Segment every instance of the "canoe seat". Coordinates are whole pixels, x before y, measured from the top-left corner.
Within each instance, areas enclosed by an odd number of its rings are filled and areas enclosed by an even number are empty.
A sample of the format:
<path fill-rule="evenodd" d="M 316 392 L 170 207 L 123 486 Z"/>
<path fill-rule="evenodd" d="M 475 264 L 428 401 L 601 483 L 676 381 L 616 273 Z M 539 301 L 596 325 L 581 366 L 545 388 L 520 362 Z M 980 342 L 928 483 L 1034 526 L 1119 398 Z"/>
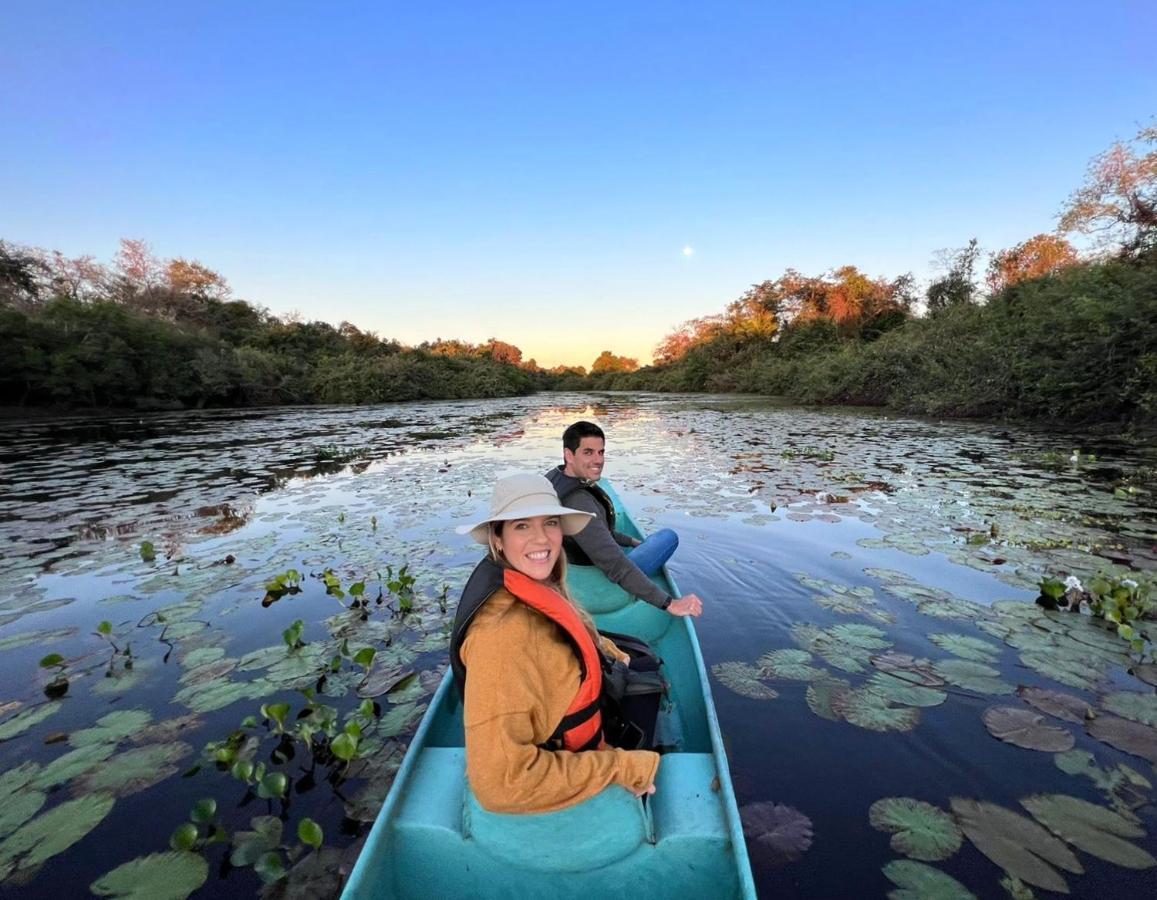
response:
<path fill-rule="evenodd" d="M 484 810 L 468 787 L 464 816 L 464 836 L 475 843 L 488 856 L 524 870 L 551 872 L 576 872 L 607 866 L 627 856 L 652 839 L 650 813 L 643 803 L 625 788 L 613 785 L 585 802 L 556 812 L 524 815 L 494 813 Z"/>
<path fill-rule="evenodd" d="M 687 840 L 730 842 L 729 829 L 724 814 L 724 804 L 720 802 L 716 783 L 716 765 L 711 753 L 671 753 L 663 756 L 656 781 L 656 793 L 649 798 L 654 824 L 656 842 L 661 845 Z"/>

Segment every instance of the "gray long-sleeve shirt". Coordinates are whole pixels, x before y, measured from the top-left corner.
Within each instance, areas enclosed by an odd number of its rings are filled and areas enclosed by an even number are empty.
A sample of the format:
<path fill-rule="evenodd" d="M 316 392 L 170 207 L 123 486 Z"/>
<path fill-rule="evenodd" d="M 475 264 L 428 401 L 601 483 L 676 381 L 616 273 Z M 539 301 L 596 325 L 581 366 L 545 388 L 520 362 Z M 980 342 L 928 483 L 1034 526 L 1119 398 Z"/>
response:
<path fill-rule="evenodd" d="M 597 567 L 612 581 L 620 586 L 626 592 L 660 608 L 664 608 L 671 598 L 668 594 L 652 582 L 624 553 L 622 547 L 632 546 L 634 540 L 620 532 L 612 532 L 609 526 L 605 509 L 590 493 L 584 490 L 576 490 L 567 497 L 566 505 L 571 508 L 594 514 L 596 518 L 572 538 Z"/>

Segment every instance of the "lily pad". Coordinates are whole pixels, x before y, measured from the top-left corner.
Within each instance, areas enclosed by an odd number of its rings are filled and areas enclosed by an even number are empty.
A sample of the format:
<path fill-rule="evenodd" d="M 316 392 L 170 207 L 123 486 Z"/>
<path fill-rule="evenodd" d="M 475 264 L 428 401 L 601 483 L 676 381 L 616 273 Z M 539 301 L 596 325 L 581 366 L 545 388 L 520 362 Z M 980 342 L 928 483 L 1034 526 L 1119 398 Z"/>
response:
<path fill-rule="evenodd" d="M 887 894 L 888 900 L 976 900 L 976 896 L 957 880 L 935 868 L 922 863 L 909 860 L 895 860 L 882 867 L 883 874 L 900 889 Z"/>
<path fill-rule="evenodd" d="M 97 679 L 92 684 L 90 690 L 99 697 L 113 697 L 124 694 L 136 688 L 147 680 L 149 676 L 149 670 L 154 667 L 152 661 L 141 661 L 135 663 L 132 669 L 117 668 L 112 671 L 106 671 L 105 676 Z"/>
<path fill-rule="evenodd" d="M 1080 724 L 1096 715 L 1087 702 L 1076 696 L 1046 689 L 1022 685 L 1018 687 L 1017 694 L 1028 704 L 1040 710 L 1063 720 Z"/>
<path fill-rule="evenodd" d="M 66 782 L 85 773 L 110 757 L 115 751 L 115 744 L 107 743 L 98 743 L 84 746 L 68 752 L 54 760 L 43 768 L 30 783 L 32 787 L 39 789 L 47 789 Z"/>
<path fill-rule="evenodd" d="M 28 786 L 39 772 L 40 768 L 39 764 L 33 761 L 26 761 L 0 774 L 0 807 L 11 797 Z"/>
<path fill-rule="evenodd" d="M 177 763 L 192 752 L 192 747 L 182 742 L 174 742 L 167 744 L 155 744 L 127 751 L 112 758 L 77 781 L 73 790 L 87 792 L 106 792 L 118 797 L 124 797 L 148 788 L 166 779 L 178 771 Z"/>
<path fill-rule="evenodd" d="M 233 849 L 230 856 L 230 863 L 235 866 L 250 866 L 265 854 L 279 846 L 281 842 L 283 823 L 276 816 L 257 816 L 250 820 L 252 831 L 237 831 L 233 836 Z"/>
<path fill-rule="evenodd" d="M 1146 759 L 1152 763 L 1157 764 L 1157 729 L 1143 724 L 1110 716 L 1100 716 L 1085 723 L 1086 730 L 1091 736 L 1120 750 Z"/>
<path fill-rule="evenodd" d="M 886 639 L 885 632 L 873 626 L 855 623 L 842 623 L 832 627 L 828 632 L 836 641 L 847 644 L 867 650 L 877 650 L 886 648 L 891 646 L 892 642 Z"/>
<path fill-rule="evenodd" d="M 416 705 L 412 702 L 393 707 L 380 719 L 377 731 L 381 737 L 392 737 L 406 734 L 414 730 L 420 721 L 427 707 L 427 704 Z"/>
<path fill-rule="evenodd" d="M 92 894 L 129 900 L 183 900 L 203 885 L 208 878 L 209 864 L 202 855 L 190 852 L 170 851 L 140 857 L 115 868 L 90 885 Z"/>
<path fill-rule="evenodd" d="M 1020 803 L 1040 822 L 1056 835 L 1090 854 L 1120 866 L 1135 869 L 1145 869 L 1157 865 L 1157 860 L 1148 852 L 1124 839 L 1145 837 L 1145 832 L 1141 826 L 1116 812 L 1081 799 L 1065 795 L 1034 795 Z"/>
<path fill-rule="evenodd" d="M 1131 670 L 1135 677 L 1148 684 L 1153 686 L 1157 686 L 1157 664 L 1150 663 L 1133 666 Z"/>
<path fill-rule="evenodd" d="M 1011 900 L 1035 900 L 1035 895 L 1031 888 L 1019 879 L 1009 875 L 1006 875 L 1000 879 L 1000 885 Z"/>
<path fill-rule="evenodd" d="M 264 888 L 261 893 L 261 900 L 311 900 L 322 897 L 336 897 L 340 895 L 343 882 L 350 866 L 347 854 L 332 847 L 323 846 L 301 859 L 290 869 L 285 877 Z"/>
<path fill-rule="evenodd" d="M 392 690 L 401 682 L 414 673 L 410 670 L 400 667 L 391 667 L 376 665 L 359 686 L 357 692 L 358 696 L 362 698 L 371 698 L 379 696 Z"/>
<path fill-rule="evenodd" d="M 198 685 L 217 680 L 233 671 L 237 665 L 236 659 L 223 658 L 197 667 L 186 669 L 179 680 L 182 685 Z"/>
<path fill-rule="evenodd" d="M 251 681 L 234 681 L 224 679 L 206 683 L 186 686 L 175 695 L 174 701 L 182 704 L 197 713 L 206 713 L 227 707 L 242 699 L 255 699 L 268 695 L 276 690 L 275 686 L 261 678 Z"/>
<path fill-rule="evenodd" d="M 809 707 L 816 715 L 830 721 L 840 721 L 840 717 L 833 707 L 833 702 L 836 696 L 851 689 L 850 683 L 845 680 L 827 677 L 816 681 L 809 684 L 806 693 L 806 700 Z"/>
<path fill-rule="evenodd" d="M 991 735 L 1003 741 L 1026 749 L 1053 752 L 1061 752 L 1071 749 L 1075 744 L 1075 736 L 1065 729 L 1049 724 L 1042 715 L 1019 707 L 993 707 L 985 711 L 982 718 L 987 729 Z"/>
<path fill-rule="evenodd" d="M 108 814 L 116 801 L 112 796 L 92 794 L 85 797 L 63 803 L 23 825 L 0 845 L 0 881 L 11 879 L 20 883 L 30 880 L 46 861 L 69 848 L 89 834 Z"/>
<path fill-rule="evenodd" d="M 286 658 L 288 651 L 286 645 L 282 644 L 259 649 L 246 654 L 239 659 L 237 669 L 243 672 L 266 668 Z"/>
<path fill-rule="evenodd" d="M 745 837 L 752 854 L 762 862 L 773 866 L 780 865 L 799 859 L 811 846 L 813 839 L 812 821 L 801 812 L 789 806 L 768 801 L 747 804 L 739 810 Z"/>
<path fill-rule="evenodd" d="M 64 628 L 60 629 L 46 630 L 28 632 L 9 636 L 0 640 L 0 651 L 8 650 L 30 645 L 42 646 L 72 637 L 77 633 L 77 628 Z"/>
<path fill-rule="evenodd" d="M 981 853 L 1012 876 L 1032 885 L 1065 894 L 1069 893 L 1067 882 L 1053 866 L 1078 874 L 1085 872 L 1080 862 L 1065 844 L 1032 820 L 995 804 L 962 798 L 952 798 L 951 807 L 963 832 Z"/>
<path fill-rule="evenodd" d="M 131 738 L 131 742 L 139 744 L 158 743 L 166 743 L 187 735 L 191 732 L 201 727 L 203 721 L 197 714 L 188 714 L 172 718 L 155 723 L 143 729 Z"/>
<path fill-rule="evenodd" d="M 806 651 L 792 648 L 785 648 L 771 651 L 761 656 L 757 662 L 761 672 L 761 677 L 776 678 L 787 680 L 812 681 L 824 676 L 824 671 L 811 665 L 812 655 Z"/>
<path fill-rule="evenodd" d="M 1144 694 L 1133 692 L 1116 692 L 1102 698 L 1102 705 L 1107 709 L 1125 718 L 1150 726 L 1157 726 L 1157 694 L 1152 693 Z"/>
<path fill-rule="evenodd" d="M 896 675 L 911 684 L 929 687 L 940 687 L 946 683 L 944 679 L 936 675 L 929 660 L 890 651 L 882 654 L 873 655 L 870 659 L 872 666 L 883 672 Z"/>
<path fill-rule="evenodd" d="M 0 724 L 0 742 L 8 740 L 24 732 L 60 711 L 61 704 L 57 702 L 48 702 L 32 708 L 22 710 Z"/>
<path fill-rule="evenodd" d="M 366 782 L 345 804 L 345 813 L 347 817 L 356 821 L 371 823 L 376 819 L 406 753 L 406 748 L 396 741 L 389 741 L 384 747 L 370 756 L 354 760 L 349 766 L 348 777 L 362 779 Z"/>
<path fill-rule="evenodd" d="M 203 647 L 192 650 L 183 657 L 182 664 L 186 669 L 194 669 L 219 660 L 225 657 L 226 650 L 222 647 Z"/>
<path fill-rule="evenodd" d="M 10 834 L 34 816 L 46 802 L 46 794 L 39 791 L 21 791 L 5 799 L 0 806 L 0 840 Z"/>
<path fill-rule="evenodd" d="M 1071 687 L 1092 691 L 1100 679 L 1100 672 L 1090 666 L 1088 660 L 1076 658 L 1064 658 L 1058 655 L 1047 655 L 1040 653 L 1021 652 L 1021 659 L 1023 663 L 1046 677 Z"/>
<path fill-rule="evenodd" d="M 920 721 L 920 710 L 914 708 L 893 706 L 886 697 L 867 689 L 855 689 L 841 692 L 832 698 L 832 709 L 841 718 L 849 723 L 865 729 L 880 732 L 897 731 L 901 732 L 913 730 Z"/>
<path fill-rule="evenodd" d="M 948 682 L 964 689 L 984 694 L 1005 694 L 1014 692 L 1013 686 L 1001 680 L 997 669 L 982 663 L 959 659 L 945 659 L 934 662 L 933 671 Z"/>
<path fill-rule="evenodd" d="M 712 666 L 712 673 L 720 683 L 741 696 L 759 700 L 770 700 L 778 697 L 778 692 L 759 681 L 762 674 L 761 670 L 749 664 L 737 661 L 720 662 Z"/>
<path fill-rule="evenodd" d="M 944 703 L 948 695 L 943 691 L 907 682 L 902 675 L 895 675 L 877 671 L 866 685 L 866 689 L 879 694 L 894 703 L 907 706 L 920 707 L 933 707 Z"/>
<path fill-rule="evenodd" d="M 151 722 L 152 714 L 146 710 L 134 709 L 130 710 L 120 710 L 107 714 L 96 721 L 95 726 L 72 733 L 69 738 L 70 745 L 77 748 L 102 743 L 116 744 L 137 732 Z"/>
<path fill-rule="evenodd" d="M 891 846 L 894 851 L 919 860 L 936 861 L 949 858 L 959 850 L 962 842 L 962 833 L 951 816 L 936 806 L 916 799 L 904 797 L 891 797 L 876 801 L 869 809 L 869 819 L 871 826 L 881 831 L 892 832 Z"/>
<path fill-rule="evenodd" d="M 958 657 L 983 663 L 991 663 L 1001 652 L 1002 648 L 987 641 L 964 635 L 952 633 L 929 634 L 929 639 L 942 649 Z"/>

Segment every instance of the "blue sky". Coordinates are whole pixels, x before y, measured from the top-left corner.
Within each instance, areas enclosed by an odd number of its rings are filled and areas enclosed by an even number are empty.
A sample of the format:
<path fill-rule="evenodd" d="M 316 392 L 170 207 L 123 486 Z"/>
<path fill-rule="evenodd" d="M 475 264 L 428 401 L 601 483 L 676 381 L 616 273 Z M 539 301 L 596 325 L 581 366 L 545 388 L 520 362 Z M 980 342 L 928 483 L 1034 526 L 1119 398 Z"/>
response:
<path fill-rule="evenodd" d="M 146 238 L 158 255 L 196 258 L 228 277 L 236 295 L 276 312 L 356 324 L 411 344 L 438 337 L 508 340 L 543 364 L 589 364 L 602 348 L 648 360 L 655 342 L 686 318 L 716 313 L 750 285 L 793 267 L 813 275 L 850 262 L 872 275 L 929 274 L 935 252 L 976 238 L 993 251 L 1054 227 L 1059 205 L 1080 184 L 1088 159 L 1157 115 L 1157 5 L 1150 2 L 681 3 L 62 3 L 6 4 L 0 80 L 0 238 L 110 259 L 120 236 Z"/>

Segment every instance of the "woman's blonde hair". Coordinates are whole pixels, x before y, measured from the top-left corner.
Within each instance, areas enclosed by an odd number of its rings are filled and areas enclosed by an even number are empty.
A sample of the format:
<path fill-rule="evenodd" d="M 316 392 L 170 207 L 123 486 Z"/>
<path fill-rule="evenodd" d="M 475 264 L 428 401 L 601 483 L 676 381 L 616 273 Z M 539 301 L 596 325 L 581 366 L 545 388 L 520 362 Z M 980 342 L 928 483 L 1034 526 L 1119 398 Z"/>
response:
<path fill-rule="evenodd" d="M 596 646 L 600 646 L 600 637 L 592 617 L 582 606 L 575 602 L 566 583 L 567 563 L 565 552 L 560 552 L 549 576 L 548 586 L 566 600 L 575 610 L 583 622 Z M 500 549 L 498 542 L 504 522 L 500 521 L 490 521 L 488 541 L 489 554 L 492 561 L 504 568 L 514 569 Z"/>

